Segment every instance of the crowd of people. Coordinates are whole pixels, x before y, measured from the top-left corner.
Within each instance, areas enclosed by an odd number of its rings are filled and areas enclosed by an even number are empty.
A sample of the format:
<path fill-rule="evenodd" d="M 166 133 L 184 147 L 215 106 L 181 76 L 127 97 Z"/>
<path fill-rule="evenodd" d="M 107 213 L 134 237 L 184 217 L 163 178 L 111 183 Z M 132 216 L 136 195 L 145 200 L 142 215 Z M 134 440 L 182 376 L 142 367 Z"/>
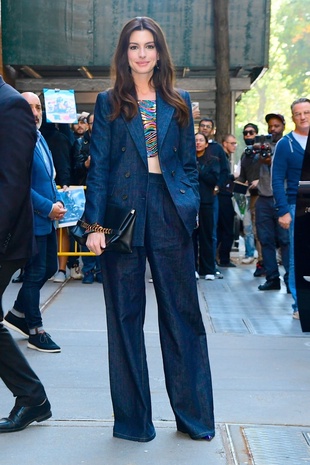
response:
<path fill-rule="evenodd" d="M 196 261 L 196 278 L 211 280 L 222 276 L 217 267 L 236 267 L 230 258 L 234 237 L 235 222 L 234 218 L 238 209 L 234 209 L 234 200 L 235 182 L 245 185 L 245 211 L 242 217 L 242 232 L 245 248 L 245 255 L 241 260 L 241 264 L 248 265 L 256 262 L 253 277 L 265 277 L 266 281 L 258 286 L 258 291 L 281 290 L 281 284 L 279 264 L 283 265 L 284 271 L 283 279 L 287 293 L 292 294 L 293 300 L 293 318 L 299 319 L 295 282 L 294 259 L 293 237 L 294 227 L 294 214 L 303 158 L 310 126 L 310 99 L 300 97 L 291 104 L 292 119 L 296 128 L 285 136 L 285 117 L 278 113 L 270 113 L 265 116 L 268 136 L 260 135 L 257 124 L 248 123 L 244 126 L 243 135 L 245 146 L 237 167 L 232 174 L 232 158 L 237 146 L 236 138 L 231 134 L 224 136 L 221 145 L 214 141 L 214 122 L 209 118 L 205 118 L 200 121 L 196 135 L 196 150 L 201 200 L 199 226 L 193 236 Z M 290 157 L 291 153 L 297 156 Z"/>
<path fill-rule="evenodd" d="M 0 432 L 20 431 L 33 421 L 43 421 L 51 416 L 50 405 L 42 384 L 19 351 L 4 324 L 28 338 L 28 348 L 48 353 L 61 352 L 60 348 L 45 330 L 39 305 L 41 289 L 48 279 L 63 283 L 69 275 L 87 285 L 96 281 L 103 283 L 108 332 L 110 383 L 114 414 L 114 437 L 144 442 L 155 438 L 143 328 L 146 302 L 145 289 L 146 260 L 150 266 L 158 307 L 160 337 L 167 391 L 179 431 L 195 439 L 211 440 L 215 435 L 211 376 L 206 335 L 199 307 L 196 279 L 212 280 L 224 278 L 220 268 L 236 267 L 231 255 L 235 234 L 234 192 L 237 184 L 244 187 L 246 203 L 243 225 L 245 252 L 241 264 L 250 266 L 258 255 L 253 277 L 266 276 L 266 282 L 258 286 L 259 291 L 280 290 L 279 256 L 285 271 L 283 279 L 287 290 L 293 296 L 293 317 L 299 319 L 294 274 L 294 216 L 298 184 L 310 123 L 310 99 L 301 98 L 293 102 L 291 108 L 295 129 L 285 136 L 285 117 L 277 113 L 267 114 L 265 119 L 271 140 L 256 140 L 259 132 L 257 124 L 247 122 L 242 133 L 246 147 L 241 157 L 238 172 L 232 173 L 232 158 L 238 144 L 233 134 L 225 135 L 220 144 L 214 140 L 215 127 L 212 119 L 203 117 L 194 135 L 194 117 L 188 92 L 173 88 L 174 74 L 169 51 L 161 27 L 150 18 L 138 17 L 128 22 L 122 30 L 113 60 L 112 71 L 114 87 L 98 95 L 94 114 L 82 112 L 73 128 L 46 122 L 39 96 L 29 91 L 16 98 L 16 110 L 21 107 L 29 121 L 31 109 L 36 128 L 29 123 L 27 153 L 30 159 L 20 172 L 17 184 L 23 186 L 28 210 L 33 208 L 33 231 L 29 219 L 17 216 L 26 209 L 17 202 L 12 207 L 16 217 L 6 230 L 0 251 L 0 290 L 2 295 L 15 270 L 22 269 L 19 280 L 22 284 L 11 310 L 0 320 L 0 376 L 16 398 L 16 404 L 8 418 L 0 420 Z M 55 184 L 66 190 L 72 185 L 86 186 L 85 221 L 99 227 L 88 235 L 85 251 L 92 251 L 95 255 L 76 259 L 57 255 L 57 221 L 63 219 L 66 210 Z M 106 246 L 105 235 L 99 230 L 104 223 L 107 204 L 112 201 L 116 206 L 134 208 L 137 214 L 131 254 L 103 253 Z M 14 239 L 17 228 L 28 228 L 29 236 L 20 238 L 24 247 L 19 247 Z M 69 230 L 63 233 L 64 250 L 70 252 L 72 245 Z M 5 360 L 2 355 L 2 346 L 12 355 Z M 11 89 L 0 79 L 0 91 Z M 12 165 L 12 183 L 16 171 Z"/>

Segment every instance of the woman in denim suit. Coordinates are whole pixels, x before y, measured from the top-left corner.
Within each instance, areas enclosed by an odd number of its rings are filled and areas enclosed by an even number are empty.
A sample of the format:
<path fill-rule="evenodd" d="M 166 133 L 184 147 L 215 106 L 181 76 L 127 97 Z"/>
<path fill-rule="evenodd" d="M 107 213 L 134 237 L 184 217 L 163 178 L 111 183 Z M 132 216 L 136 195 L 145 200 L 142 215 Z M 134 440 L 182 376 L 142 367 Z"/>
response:
<path fill-rule="evenodd" d="M 88 235 L 87 247 L 101 257 L 108 330 L 110 381 L 115 420 L 113 433 L 115 437 L 143 442 L 152 440 L 155 436 L 152 415 L 149 382 L 143 328 L 146 302 L 145 289 L 146 259 L 150 265 L 157 300 L 160 337 L 167 390 L 179 432 L 190 434 L 190 438 L 211 440 L 215 433 L 211 379 L 205 330 L 199 307 L 196 285 L 193 246 L 191 236 L 196 225 L 199 202 L 194 133 L 190 99 L 187 93 L 173 88 L 173 66 L 163 33 L 157 23 L 146 17 L 129 20 L 121 32 L 112 67 L 114 82 L 113 88 L 98 95 L 91 144 L 91 162 L 87 183 L 86 220 L 92 224 L 105 225 L 105 213 L 107 202 L 135 209 L 137 214 L 131 254 L 111 252 L 104 253 L 105 237 L 103 233 L 95 232 Z"/>

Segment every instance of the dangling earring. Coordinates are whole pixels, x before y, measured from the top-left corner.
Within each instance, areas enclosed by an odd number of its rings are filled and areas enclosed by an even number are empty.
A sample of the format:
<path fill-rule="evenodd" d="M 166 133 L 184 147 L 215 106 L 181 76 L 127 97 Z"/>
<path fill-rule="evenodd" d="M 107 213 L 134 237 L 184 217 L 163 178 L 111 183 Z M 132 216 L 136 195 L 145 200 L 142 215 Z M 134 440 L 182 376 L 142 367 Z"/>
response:
<path fill-rule="evenodd" d="M 157 60 L 156 67 L 157 70 L 160 70 L 159 61 L 160 60 Z"/>

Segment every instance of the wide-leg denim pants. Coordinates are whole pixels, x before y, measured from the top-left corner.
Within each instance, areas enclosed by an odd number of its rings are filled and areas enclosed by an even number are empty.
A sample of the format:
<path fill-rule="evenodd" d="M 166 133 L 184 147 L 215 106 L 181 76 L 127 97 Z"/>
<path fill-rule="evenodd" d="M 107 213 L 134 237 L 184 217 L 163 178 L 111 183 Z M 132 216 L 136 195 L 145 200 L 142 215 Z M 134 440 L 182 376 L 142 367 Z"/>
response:
<path fill-rule="evenodd" d="M 215 435 L 211 376 L 205 330 L 199 307 L 195 274 L 194 257 L 192 240 L 187 234 L 168 192 L 161 175 L 150 175 L 147 208 L 147 219 L 145 233 L 145 243 L 143 247 L 134 247 L 132 254 L 120 254 L 113 252 L 105 252 L 102 256 L 103 282 L 107 316 L 109 356 L 110 383 L 115 420 L 113 433 L 115 437 L 144 442 L 152 440 L 155 436 L 155 430 L 153 424 L 149 381 L 146 352 L 143 328 L 145 316 L 146 297 L 145 282 L 146 260 L 149 260 L 157 301 L 160 339 L 167 391 L 176 420 L 178 430 L 188 434 L 194 439 Z"/>

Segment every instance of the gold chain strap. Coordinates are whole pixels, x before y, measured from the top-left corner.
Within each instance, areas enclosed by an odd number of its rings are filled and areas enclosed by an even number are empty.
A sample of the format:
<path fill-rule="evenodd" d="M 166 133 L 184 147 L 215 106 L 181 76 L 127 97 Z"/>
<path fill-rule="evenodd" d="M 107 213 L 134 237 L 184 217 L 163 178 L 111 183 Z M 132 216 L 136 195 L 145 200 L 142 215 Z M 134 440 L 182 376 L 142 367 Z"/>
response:
<path fill-rule="evenodd" d="M 113 230 L 114 229 L 108 228 L 106 228 L 99 225 L 95 223 L 96 224 L 88 225 L 87 230 L 87 232 L 100 232 L 106 234 L 112 234 Z"/>

